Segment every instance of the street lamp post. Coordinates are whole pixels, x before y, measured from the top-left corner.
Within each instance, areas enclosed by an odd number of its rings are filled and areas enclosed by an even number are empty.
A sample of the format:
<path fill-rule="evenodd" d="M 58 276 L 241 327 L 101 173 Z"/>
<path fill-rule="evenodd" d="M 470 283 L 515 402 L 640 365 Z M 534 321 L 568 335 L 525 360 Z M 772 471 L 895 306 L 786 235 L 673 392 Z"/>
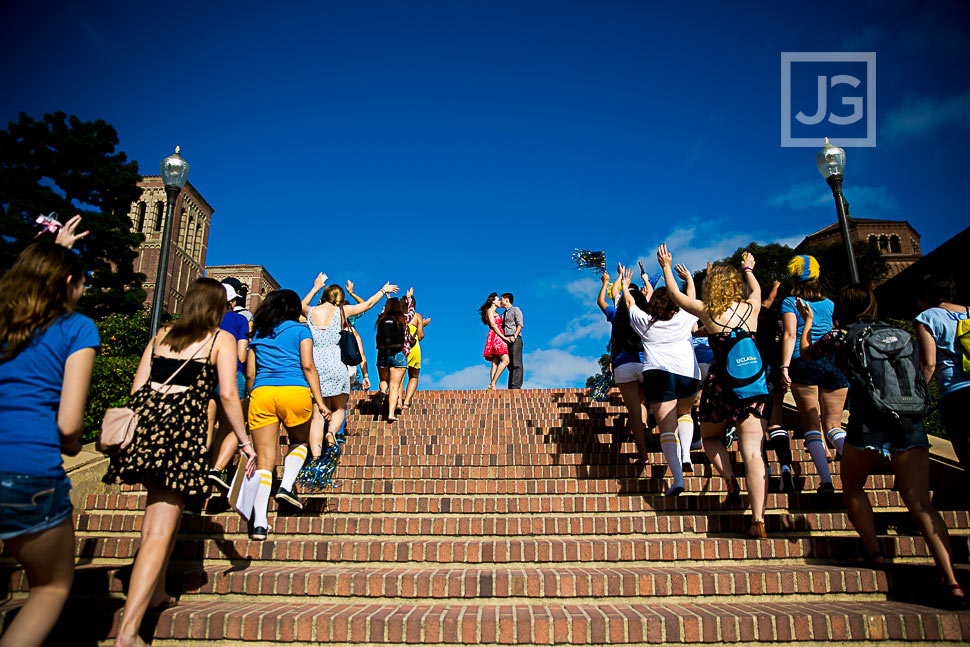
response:
<path fill-rule="evenodd" d="M 850 276 L 853 283 L 860 283 L 860 278 L 853 250 L 842 191 L 843 175 L 846 158 L 844 149 L 831 145 L 826 136 L 824 147 L 816 154 L 816 164 L 819 171 L 830 187 L 835 201 L 842 239 L 847 252 Z"/>
<path fill-rule="evenodd" d="M 166 213 L 162 233 L 161 244 L 154 293 L 153 304 L 150 325 L 150 337 L 153 337 L 159 328 L 162 310 L 164 306 L 168 265 L 171 241 L 171 233 L 175 202 L 188 177 L 190 166 L 179 154 L 179 148 L 177 145 L 174 153 L 161 161 L 161 174 L 167 197 Z"/>

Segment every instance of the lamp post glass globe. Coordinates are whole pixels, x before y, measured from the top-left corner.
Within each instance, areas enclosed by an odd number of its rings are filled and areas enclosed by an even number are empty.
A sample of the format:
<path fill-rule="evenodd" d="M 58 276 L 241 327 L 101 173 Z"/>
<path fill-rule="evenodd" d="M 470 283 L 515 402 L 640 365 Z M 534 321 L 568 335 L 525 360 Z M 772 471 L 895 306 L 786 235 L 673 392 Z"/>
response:
<path fill-rule="evenodd" d="M 816 155 L 816 164 L 819 171 L 823 178 L 827 180 L 834 175 L 842 176 L 844 171 L 846 160 L 845 150 L 831 144 L 826 136 L 824 146 Z"/>
<path fill-rule="evenodd" d="M 189 174 L 190 166 L 179 154 L 179 147 L 177 146 L 174 154 L 163 159 L 160 166 L 161 170 L 161 175 L 163 182 L 166 187 L 176 187 L 181 188 L 186 182 Z"/>

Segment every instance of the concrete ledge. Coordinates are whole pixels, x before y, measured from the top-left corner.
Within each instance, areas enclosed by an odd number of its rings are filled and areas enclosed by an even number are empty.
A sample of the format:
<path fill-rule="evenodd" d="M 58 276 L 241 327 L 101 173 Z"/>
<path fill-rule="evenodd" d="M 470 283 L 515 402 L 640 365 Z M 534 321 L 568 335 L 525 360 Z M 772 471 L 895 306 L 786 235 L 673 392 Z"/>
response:
<path fill-rule="evenodd" d="M 95 443 L 90 443 L 83 446 L 81 451 L 77 456 L 69 457 L 64 456 L 64 468 L 72 483 L 71 500 L 77 514 L 85 509 L 87 494 L 96 494 L 117 493 L 121 491 L 119 486 L 104 484 L 101 479 L 106 470 L 109 459 L 95 449 Z"/>

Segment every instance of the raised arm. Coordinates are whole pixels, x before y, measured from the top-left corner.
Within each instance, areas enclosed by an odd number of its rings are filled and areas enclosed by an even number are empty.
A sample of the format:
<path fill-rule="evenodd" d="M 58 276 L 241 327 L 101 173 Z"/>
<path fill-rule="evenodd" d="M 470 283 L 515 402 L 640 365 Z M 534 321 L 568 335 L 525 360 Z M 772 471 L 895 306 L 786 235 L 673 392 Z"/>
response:
<path fill-rule="evenodd" d="M 774 280 L 772 286 L 772 287 L 767 297 L 763 298 L 762 303 L 762 308 L 768 309 L 771 308 L 777 295 L 780 285 L 780 281 Z"/>
<path fill-rule="evenodd" d="M 748 252 L 744 252 L 742 259 L 742 270 L 749 292 L 747 302 L 751 304 L 754 309 L 752 314 L 756 317 L 762 305 L 761 290 L 760 285 L 754 275 L 753 269 L 755 265 L 755 259 L 753 255 Z"/>
<path fill-rule="evenodd" d="M 629 289 L 632 279 L 632 269 L 625 269 L 621 273 L 621 289 L 624 302 L 628 310 L 631 310 L 636 307 L 635 302 Z"/>
<path fill-rule="evenodd" d="M 609 284 L 609 275 L 605 270 L 601 275 L 601 286 L 598 294 L 596 304 L 605 315 L 608 305 L 606 299 L 606 295 Z"/>
<path fill-rule="evenodd" d="M 664 243 L 658 247 L 657 258 L 662 270 L 668 293 L 675 304 L 682 309 L 695 316 L 701 317 L 705 310 L 705 306 L 703 302 L 693 297 L 684 294 L 680 289 L 673 272 L 672 263 L 672 256 Z"/>
<path fill-rule="evenodd" d="M 352 305 L 345 306 L 345 316 L 352 316 L 365 312 L 375 305 L 379 300 L 387 294 L 392 294 L 397 293 L 399 289 L 397 285 L 386 283 L 382 288 L 368 299 L 362 302 Z"/>
<path fill-rule="evenodd" d="M 692 274 L 684 264 L 677 264 L 674 268 L 677 276 L 684 280 L 686 284 L 686 290 L 685 294 L 690 298 L 696 298 L 696 289 Z"/>
<path fill-rule="evenodd" d="M 358 296 L 354 291 L 354 285 L 351 280 L 347 280 L 345 289 L 348 295 L 353 298 L 355 302 L 359 304 L 364 302 L 364 299 Z"/>
<path fill-rule="evenodd" d="M 611 286 L 610 291 L 609 297 L 611 303 L 615 303 L 619 293 L 620 286 L 623 276 L 623 269 L 622 265 L 618 262 L 617 269 L 618 275 L 616 279 Z"/>
<path fill-rule="evenodd" d="M 314 295 L 326 285 L 327 276 L 322 272 L 315 278 L 312 290 L 302 299 L 302 313 L 305 317 L 308 315 L 309 305 Z"/>
<path fill-rule="evenodd" d="M 85 231 L 79 234 L 75 232 L 81 220 L 81 215 L 75 215 L 66 222 L 58 232 L 55 239 L 56 244 L 66 247 L 68 249 L 72 249 L 75 242 L 80 239 L 88 235 L 89 231 Z"/>
<path fill-rule="evenodd" d="M 648 302 L 652 296 L 654 289 L 649 277 L 646 272 L 642 270 L 642 263 L 640 263 L 641 273 L 640 275 L 644 286 L 641 291 Z"/>

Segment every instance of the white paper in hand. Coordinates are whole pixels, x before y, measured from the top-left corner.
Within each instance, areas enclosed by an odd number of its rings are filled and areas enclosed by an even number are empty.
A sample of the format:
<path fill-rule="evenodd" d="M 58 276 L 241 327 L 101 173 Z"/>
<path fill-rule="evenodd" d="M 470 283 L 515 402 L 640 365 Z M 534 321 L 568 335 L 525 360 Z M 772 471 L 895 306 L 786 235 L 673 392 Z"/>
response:
<path fill-rule="evenodd" d="M 259 476 L 255 474 L 250 477 L 246 477 L 246 462 L 245 457 L 241 457 L 236 472 L 232 482 L 228 498 L 231 505 L 233 505 L 243 518 L 249 521 L 253 513 L 255 497 L 259 484 Z"/>

